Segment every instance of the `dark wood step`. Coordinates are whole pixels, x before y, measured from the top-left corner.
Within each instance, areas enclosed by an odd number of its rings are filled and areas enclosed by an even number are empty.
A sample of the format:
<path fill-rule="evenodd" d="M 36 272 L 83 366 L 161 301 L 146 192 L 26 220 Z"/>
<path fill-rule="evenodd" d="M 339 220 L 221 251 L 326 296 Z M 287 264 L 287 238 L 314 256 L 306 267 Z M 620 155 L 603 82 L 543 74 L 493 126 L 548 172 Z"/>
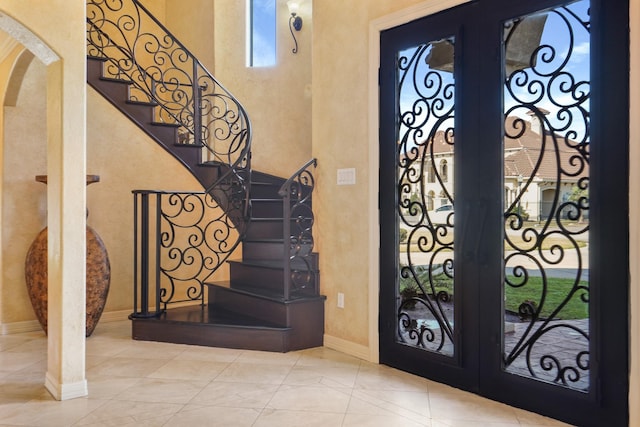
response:
<path fill-rule="evenodd" d="M 292 351 L 290 336 L 293 328 L 281 326 L 243 314 L 226 310 L 222 307 L 213 307 L 197 305 L 170 309 L 157 318 L 148 318 L 144 319 L 132 318 L 132 338 L 138 340 L 155 341 L 206 346 L 280 352 Z"/>
<path fill-rule="evenodd" d="M 283 201 L 281 198 L 275 199 L 253 199 L 253 197 L 251 201 L 252 205 L 252 216 L 262 218 L 283 218 Z"/>
<path fill-rule="evenodd" d="M 246 263 L 235 261 L 228 261 L 230 268 L 230 280 L 232 287 L 243 286 L 252 286 L 258 288 L 267 288 L 282 293 L 284 278 L 283 261 L 278 262 Z"/>
<path fill-rule="evenodd" d="M 243 258 L 248 259 L 281 260 L 283 259 L 285 253 L 284 244 L 282 239 L 245 239 L 243 242 Z M 305 254 L 311 252 L 313 248 L 309 243 L 301 247 L 299 251 L 300 254 Z"/>
<path fill-rule="evenodd" d="M 216 284 L 207 284 L 208 290 L 209 307 L 212 309 L 221 308 L 227 311 L 242 313 L 250 312 L 252 316 L 269 323 L 292 328 L 289 337 L 288 349 L 298 349 L 314 347 L 322 345 L 324 330 L 324 303 L 327 297 L 319 296 L 301 297 L 284 302 L 279 296 L 273 296 L 263 289 L 259 290 L 249 288 L 243 289 L 234 289 Z"/>
<path fill-rule="evenodd" d="M 254 177 L 252 180 L 250 197 L 257 199 L 277 199 L 281 198 L 278 193 L 279 189 L 281 188 L 281 184 L 275 184 L 267 182 L 256 181 Z"/>
<path fill-rule="evenodd" d="M 284 219 L 280 217 L 278 218 L 261 218 L 254 215 L 247 231 L 246 238 L 250 240 L 277 239 L 283 240 L 283 235 Z M 301 220 L 298 218 L 292 218 L 290 221 L 290 231 L 295 234 L 299 231 L 300 227 L 309 227 L 312 225 L 310 221 Z"/>
<path fill-rule="evenodd" d="M 274 298 L 283 298 L 283 290 L 285 275 L 282 261 L 261 261 L 228 261 L 230 268 L 230 287 L 234 289 L 252 290 L 256 293 L 265 292 L 270 292 Z M 317 282 L 319 274 L 317 267 L 312 265 L 313 261 L 318 258 L 309 257 L 308 264 L 302 260 L 293 259 L 292 268 L 293 285 L 297 289 L 306 289 L 308 294 L 316 289 Z"/>

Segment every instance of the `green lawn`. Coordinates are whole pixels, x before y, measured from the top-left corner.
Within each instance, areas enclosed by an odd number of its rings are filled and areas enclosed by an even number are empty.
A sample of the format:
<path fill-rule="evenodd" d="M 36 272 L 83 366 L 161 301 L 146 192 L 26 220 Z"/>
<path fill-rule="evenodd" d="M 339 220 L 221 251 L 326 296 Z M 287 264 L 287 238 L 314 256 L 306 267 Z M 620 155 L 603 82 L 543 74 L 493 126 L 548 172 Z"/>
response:
<path fill-rule="evenodd" d="M 516 288 L 507 285 L 505 289 L 506 296 L 505 307 L 506 309 L 517 313 L 521 303 L 528 300 L 535 301 L 538 305 L 542 292 L 542 277 L 529 277 L 528 281 L 524 286 Z M 549 317 L 552 313 L 564 300 L 568 298 L 574 283 L 573 279 L 547 278 L 548 282 L 544 305 L 541 312 L 541 317 L 545 318 Z M 579 290 L 571 296 L 571 298 L 564 307 L 556 316 L 556 318 L 567 320 L 588 318 L 588 304 L 581 300 L 583 295 L 588 300 L 588 293 L 583 290 Z M 588 287 L 588 282 L 582 281 L 581 286 Z M 508 276 L 510 280 L 517 281 L 513 276 Z"/>
<path fill-rule="evenodd" d="M 532 301 L 539 306 L 542 293 L 542 277 L 529 277 L 528 282 L 520 287 L 505 286 L 505 309 L 517 313 L 521 304 L 526 301 Z M 573 286 L 573 279 L 548 278 L 548 287 L 540 317 L 545 318 L 549 317 L 556 308 L 568 298 Z M 554 318 L 567 320 L 588 318 L 588 303 L 582 301 L 581 295 L 588 296 L 584 290 L 579 290 L 572 295 L 564 307 Z M 452 280 L 443 274 L 434 276 L 435 292 L 446 291 L 451 295 L 453 292 Z M 400 290 L 415 287 L 411 278 L 400 278 Z M 419 280 L 427 282 L 427 270 L 418 272 Z M 514 276 L 507 276 L 514 283 L 519 283 Z M 582 281 L 581 286 L 588 286 L 588 282 Z"/>

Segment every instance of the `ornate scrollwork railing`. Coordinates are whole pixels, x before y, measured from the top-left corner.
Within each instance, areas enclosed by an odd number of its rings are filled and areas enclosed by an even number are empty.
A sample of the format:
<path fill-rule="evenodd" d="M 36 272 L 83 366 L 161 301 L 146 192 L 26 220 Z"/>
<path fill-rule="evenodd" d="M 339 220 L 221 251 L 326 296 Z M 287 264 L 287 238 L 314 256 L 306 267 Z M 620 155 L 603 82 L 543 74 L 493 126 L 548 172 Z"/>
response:
<path fill-rule="evenodd" d="M 151 317 L 159 315 L 166 309 L 168 304 L 199 301 L 204 305 L 204 284 L 235 249 L 239 243 L 238 232 L 229 216 L 220 207 L 213 196 L 209 193 L 171 192 L 136 190 L 134 194 L 135 237 L 134 260 L 135 271 L 134 278 L 134 312 L 131 317 Z"/>
<path fill-rule="evenodd" d="M 318 283 L 318 271 L 316 255 L 313 253 L 314 243 L 312 232 L 314 217 L 311 204 L 312 200 L 311 196 L 315 186 L 315 180 L 311 171 L 311 167 L 317 167 L 317 159 L 312 159 L 291 176 L 281 187 L 278 193 L 283 198 L 283 206 L 284 268 L 284 299 L 289 300 L 293 296 L 315 295 L 319 294 Z"/>
<path fill-rule="evenodd" d="M 218 197 L 220 184 L 231 182 L 235 183 L 230 188 L 233 194 L 226 194 L 220 201 L 242 192 L 242 197 L 237 198 L 242 204 L 242 217 L 247 218 L 249 206 L 251 127 L 247 113 L 237 99 L 222 86 L 187 48 L 183 45 L 137 0 L 88 0 L 87 5 L 87 55 L 105 59 L 104 76 L 130 82 L 130 101 L 146 102 L 156 106 L 154 116 L 155 122 L 173 125 L 178 128 L 178 144 L 201 146 L 202 163 L 211 162 L 225 166 L 217 179 L 205 189 Z"/>

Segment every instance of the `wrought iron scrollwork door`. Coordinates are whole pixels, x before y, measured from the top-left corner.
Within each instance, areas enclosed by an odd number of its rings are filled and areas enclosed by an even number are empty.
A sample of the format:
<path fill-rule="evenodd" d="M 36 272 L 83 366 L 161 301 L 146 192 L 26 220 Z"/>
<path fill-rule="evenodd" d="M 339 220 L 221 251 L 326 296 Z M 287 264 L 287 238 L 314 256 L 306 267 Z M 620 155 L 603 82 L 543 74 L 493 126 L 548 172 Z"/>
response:
<path fill-rule="evenodd" d="M 479 0 L 381 33 L 380 161 L 381 225 L 380 355 L 381 362 L 580 425 L 624 425 L 626 418 L 627 369 L 626 274 L 628 259 L 626 213 L 627 155 L 626 84 L 609 81 L 604 69 L 623 80 L 628 45 L 623 31 L 613 30 L 626 15 L 625 6 L 607 4 L 607 15 L 602 0 L 538 1 Z M 609 90 L 612 84 L 620 91 L 614 95 Z M 613 192 L 621 198 L 611 204 Z M 620 164 L 615 171 L 605 165 Z"/>

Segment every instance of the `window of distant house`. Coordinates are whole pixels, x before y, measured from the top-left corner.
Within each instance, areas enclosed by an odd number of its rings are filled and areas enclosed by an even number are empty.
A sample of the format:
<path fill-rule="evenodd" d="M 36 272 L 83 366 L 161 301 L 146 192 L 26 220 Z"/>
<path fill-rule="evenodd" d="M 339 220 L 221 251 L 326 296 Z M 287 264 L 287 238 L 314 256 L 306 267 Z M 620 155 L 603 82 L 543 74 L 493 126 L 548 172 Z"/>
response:
<path fill-rule="evenodd" d="M 440 163 L 440 174 L 443 182 L 447 182 L 448 180 L 448 167 L 447 162 L 446 160 L 442 160 Z"/>
<path fill-rule="evenodd" d="M 276 65 L 276 0 L 247 0 L 247 65 L 251 67 L 266 67 Z"/>
<path fill-rule="evenodd" d="M 435 171 L 433 165 L 430 163 L 429 162 L 427 166 L 427 170 L 428 182 L 431 183 L 435 183 Z"/>

